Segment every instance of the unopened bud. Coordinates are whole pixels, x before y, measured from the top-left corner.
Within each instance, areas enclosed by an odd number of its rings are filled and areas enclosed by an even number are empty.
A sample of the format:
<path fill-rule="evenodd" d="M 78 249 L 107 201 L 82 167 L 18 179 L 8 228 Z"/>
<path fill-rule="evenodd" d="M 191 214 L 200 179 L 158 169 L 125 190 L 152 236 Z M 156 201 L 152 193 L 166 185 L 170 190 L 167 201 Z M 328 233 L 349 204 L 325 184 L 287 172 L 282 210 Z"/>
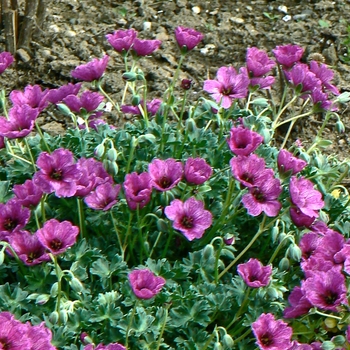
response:
<path fill-rule="evenodd" d="M 122 76 L 123 80 L 130 82 L 136 81 L 137 79 L 137 74 L 133 72 L 125 72 Z"/>
<path fill-rule="evenodd" d="M 186 120 L 186 130 L 190 133 L 192 133 L 196 131 L 197 129 L 195 121 L 193 118 L 190 118 Z"/>
<path fill-rule="evenodd" d="M 338 120 L 335 125 L 336 129 L 338 133 L 344 133 L 345 131 L 345 127 L 342 121 Z"/>
<path fill-rule="evenodd" d="M 214 248 L 212 244 L 207 244 L 204 248 L 203 250 L 203 254 L 202 255 L 205 260 L 207 260 L 213 256 L 214 254 Z"/>
<path fill-rule="evenodd" d="M 105 148 L 104 143 L 102 143 L 98 145 L 95 149 L 94 153 L 98 158 L 102 158 L 105 152 Z"/>
<path fill-rule="evenodd" d="M 57 324 L 59 317 L 59 315 L 57 311 L 55 311 L 51 313 L 49 317 L 49 321 L 53 324 Z"/>
<path fill-rule="evenodd" d="M 80 293 L 84 290 L 84 288 L 82 284 L 78 279 L 74 277 L 74 279 L 73 277 L 69 283 L 71 287 L 75 292 Z"/>
<path fill-rule="evenodd" d="M 181 83 L 181 87 L 182 89 L 187 90 L 191 89 L 193 85 L 193 81 L 189 79 L 182 79 Z"/>
<path fill-rule="evenodd" d="M 138 95 L 133 95 L 131 101 L 132 106 L 135 106 L 139 105 L 141 101 L 141 97 Z"/>
<path fill-rule="evenodd" d="M 111 161 L 111 162 L 115 162 L 117 160 L 118 154 L 115 148 L 110 148 L 107 152 L 107 159 Z"/>
<path fill-rule="evenodd" d="M 234 342 L 232 338 L 229 334 L 225 334 L 222 340 L 223 344 L 230 349 L 232 349 L 234 345 Z"/>

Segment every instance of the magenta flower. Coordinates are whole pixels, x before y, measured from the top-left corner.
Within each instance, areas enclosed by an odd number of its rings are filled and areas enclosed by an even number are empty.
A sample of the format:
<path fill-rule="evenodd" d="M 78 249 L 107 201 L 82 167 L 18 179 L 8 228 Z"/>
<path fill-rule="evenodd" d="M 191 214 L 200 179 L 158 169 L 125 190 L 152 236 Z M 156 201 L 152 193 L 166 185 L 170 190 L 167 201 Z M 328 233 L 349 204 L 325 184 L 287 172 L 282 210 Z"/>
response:
<path fill-rule="evenodd" d="M 289 82 L 296 87 L 302 85 L 301 92 L 311 92 L 315 89 L 321 89 L 321 81 L 317 78 L 315 74 L 311 72 L 306 64 L 298 63 L 293 66 L 291 70 L 287 71 L 284 71 L 286 77 Z"/>
<path fill-rule="evenodd" d="M 338 88 L 330 83 L 334 76 L 334 72 L 330 69 L 324 64 L 320 64 L 316 61 L 312 61 L 309 63 L 310 67 L 310 71 L 314 73 L 317 78 L 320 79 L 325 89 L 330 91 L 331 92 L 335 95 L 339 95 L 340 94 Z"/>
<path fill-rule="evenodd" d="M 134 29 L 131 29 L 127 30 L 118 30 L 116 31 L 112 34 L 107 34 L 106 36 L 107 40 L 109 43 L 117 52 L 122 53 L 128 51 L 129 51 L 132 46 L 137 35 L 137 33 Z"/>
<path fill-rule="evenodd" d="M 62 100 L 69 108 L 72 112 L 77 113 L 81 113 L 81 108 L 85 109 L 86 112 L 90 113 L 96 110 L 101 103 L 104 99 L 104 96 L 97 92 L 92 92 L 88 90 L 85 90 L 79 97 L 75 95 L 69 95 Z M 98 111 L 99 115 L 103 113 Z"/>
<path fill-rule="evenodd" d="M 77 226 L 73 226 L 70 221 L 66 221 L 60 222 L 55 219 L 50 219 L 44 223 L 43 227 L 36 232 L 37 237 L 41 243 L 48 251 L 54 255 L 57 255 L 63 253 L 70 247 L 75 244 L 77 237 L 79 233 L 79 229 Z"/>
<path fill-rule="evenodd" d="M 141 100 L 139 105 L 135 106 L 127 105 L 122 105 L 120 109 L 123 113 L 127 114 L 131 114 L 141 116 L 142 114 L 140 107 L 144 108 L 144 104 L 143 100 Z M 152 116 L 156 114 L 158 111 L 161 105 L 162 101 L 158 99 L 153 99 L 152 101 L 148 102 L 146 102 L 146 109 L 148 114 Z"/>
<path fill-rule="evenodd" d="M 19 231 L 12 233 L 9 237 L 9 242 L 11 246 L 18 256 L 26 265 L 30 266 L 39 264 L 45 261 L 49 261 L 50 259 L 49 255 L 47 254 L 46 249 L 41 243 L 38 238 L 38 236 L 27 231 Z"/>
<path fill-rule="evenodd" d="M 211 226 L 212 222 L 212 215 L 210 211 L 204 209 L 204 203 L 192 197 L 187 200 L 183 202 L 177 199 L 173 200 L 169 206 L 165 207 L 164 212 L 168 219 L 173 220 L 173 227 L 180 232 L 190 241 L 194 239 L 199 239 L 203 236 L 204 232 L 207 228 Z"/>
<path fill-rule="evenodd" d="M 56 104 L 62 101 L 66 96 L 71 95 L 77 95 L 81 87 L 82 83 L 73 84 L 71 83 L 66 84 L 68 85 L 64 85 L 59 88 L 49 90 L 49 91 L 47 95 L 47 100 L 52 103 Z"/>
<path fill-rule="evenodd" d="M 316 216 L 309 216 L 302 213 L 300 209 L 292 206 L 291 208 L 290 206 L 290 216 L 294 225 L 301 228 L 302 227 L 310 228 L 312 226 L 316 219 Z"/>
<path fill-rule="evenodd" d="M 159 48 L 161 44 L 161 40 L 143 40 L 136 38 L 135 37 L 132 48 L 134 52 L 135 52 L 137 56 L 145 56 L 149 55 Z"/>
<path fill-rule="evenodd" d="M 34 127 L 35 121 L 39 114 L 39 110 L 36 108 L 32 108 L 27 105 L 18 106 L 20 105 L 14 105 L 9 112 L 9 120 L 5 117 L 0 117 L 0 135 L 9 139 L 22 138 L 26 136 L 31 132 Z"/>
<path fill-rule="evenodd" d="M 33 180 L 34 184 L 41 188 L 44 193 L 50 193 L 55 192 L 56 197 L 69 197 L 74 196 L 77 187 L 76 183 L 82 175 L 78 169 L 72 152 L 65 149 L 61 148 L 55 150 L 50 154 L 46 152 L 42 152 L 37 159 L 37 166 L 41 169 L 34 174 Z"/>
<path fill-rule="evenodd" d="M 302 289 L 306 297 L 313 306 L 326 310 L 337 312 L 341 304 L 348 304 L 346 295 L 347 293 L 347 289 L 344 275 L 340 272 L 338 268 L 333 268 L 325 272 L 323 271 L 314 271 L 311 276 L 302 283 Z"/>
<path fill-rule="evenodd" d="M 154 275 L 154 273 L 148 269 L 142 269 L 138 270 L 134 270 L 128 274 L 128 278 L 132 289 L 137 298 L 144 299 L 150 299 L 159 293 L 164 285 L 165 285 L 166 281 L 163 277 Z"/>
<path fill-rule="evenodd" d="M 42 90 L 39 85 L 30 86 L 32 85 L 27 85 L 24 90 L 24 92 L 16 90 L 13 90 L 10 94 L 10 99 L 14 105 L 18 105 L 21 106 L 26 104 L 33 108 L 37 108 L 40 112 L 47 107 L 48 103 L 46 98 L 48 93 L 49 93 L 49 89 Z"/>
<path fill-rule="evenodd" d="M 191 50 L 195 47 L 201 42 L 204 37 L 204 35 L 196 30 L 191 28 L 187 28 L 180 26 L 178 26 L 175 30 L 175 37 L 178 44 L 181 49 L 185 46 L 186 48 L 186 52 Z"/>
<path fill-rule="evenodd" d="M 257 259 L 251 258 L 248 262 L 238 265 L 237 271 L 247 285 L 252 288 L 258 288 L 266 286 L 270 283 L 272 273 L 272 269 L 271 265 L 263 266 L 261 262 Z"/>
<path fill-rule="evenodd" d="M 285 176 L 293 175 L 299 172 L 304 169 L 307 164 L 307 162 L 294 156 L 293 154 L 286 150 L 282 149 L 281 149 L 278 155 L 277 162 L 278 168 L 280 175 Z"/>
<path fill-rule="evenodd" d="M 232 106 L 233 99 L 237 99 L 246 97 L 248 93 L 249 79 L 248 75 L 245 71 L 241 69 L 238 75 L 234 67 L 229 67 L 221 67 L 217 72 L 216 80 L 206 80 L 204 83 L 203 90 L 211 94 L 213 98 L 217 103 L 221 103 L 221 106 L 226 109 Z"/>
<path fill-rule="evenodd" d="M 315 88 L 310 95 L 312 102 L 317 110 L 318 109 L 320 108 L 324 110 L 337 111 L 338 109 L 331 100 L 329 100 L 328 94 L 323 92 L 320 88 Z"/>
<path fill-rule="evenodd" d="M 51 343 L 52 337 L 52 333 L 50 329 L 46 328 L 45 323 L 46 322 L 43 322 L 38 325 L 35 326 L 31 326 L 30 323 L 27 323 L 28 329 L 28 336 L 31 340 L 32 344 L 33 344 L 30 350 L 56 350 L 56 346 L 55 348 Z"/>
<path fill-rule="evenodd" d="M 301 288 L 297 286 L 292 291 L 288 298 L 288 301 L 291 306 L 290 307 L 286 307 L 282 315 L 286 318 L 296 318 L 303 315 L 307 314 L 312 307 L 312 305 L 306 297 L 304 292 Z"/>
<path fill-rule="evenodd" d="M 295 176 L 293 176 L 290 181 L 290 190 L 291 200 L 294 205 L 304 214 L 310 217 L 319 217 L 318 210 L 322 209 L 324 205 L 324 201 L 322 199 L 322 194 L 318 191 L 314 189 L 313 183 L 309 180 L 302 177 L 298 178 Z"/>
<path fill-rule="evenodd" d="M 99 344 L 98 343 L 97 347 L 94 347 L 94 345 L 90 344 L 84 347 L 84 350 L 128 350 L 123 345 L 116 343 L 112 343 L 107 345 Z"/>
<path fill-rule="evenodd" d="M 251 326 L 254 334 L 257 340 L 256 343 L 260 349 L 269 350 L 287 350 L 291 345 L 291 339 L 293 331 L 291 327 L 288 326 L 288 324 L 281 320 L 275 320 L 274 315 L 270 313 L 268 314 L 263 313 L 259 317 Z"/>
<path fill-rule="evenodd" d="M 289 45 L 280 46 L 276 46 L 276 48 L 272 50 L 272 51 L 275 56 L 278 63 L 286 67 L 287 68 L 291 67 L 294 63 L 299 62 L 304 52 L 304 49 L 297 45 L 287 44 Z"/>
<path fill-rule="evenodd" d="M 266 52 L 255 47 L 252 47 L 247 49 L 246 59 L 246 63 L 248 71 L 248 73 L 252 75 L 254 77 L 261 77 L 269 72 L 276 66 L 276 62 L 268 57 L 267 53 Z"/>
<path fill-rule="evenodd" d="M 261 135 L 249 129 L 244 128 L 240 127 L 233 127 L 230 131 L 230 136 L 227 141 L 230 149 L 234 154 L 241 156 L 247 156 L 256 150 L 264 140 Z"/>
<path fill-rule="evenodd" d="M 258 85 L 260 89 L 269 89 L 275 82 L 275 77 L 271 76 L 266 76 L 268 77 L 261 77 L 251 78 L 250 81 L 250 86 L 252 86 L 253 87 Z"/>
<path fill-rule="evenodd" d="M 209 164 L 203 159 L 201 158 L 188 158 L 185 164 L 184 171 L 184 173 L 186 181 L 192 184 L 198 185 L 202 184 L 208 180 L 211 176 L 213 171 Z"/>
<path fill-rule="evenodd" d="M 106 55 L 101 59 L 96 58 L 89 62 L 89 63 L 81 65 L 77 67 L 72 71 L 71 70 L 71 75 L 75 78 L 83 81 L 92 82 L 92 81 L 100 79 L 104 73 L 106 69 L 108 63 L 109 57 L 110 56 Z"/>
<path fill-rule="evenodd" d="M 247 210 L 249 215 L 256 216 L 260 215 L 263 211 L 267 216 L 272 217 L 277 216 L 281 208 L 281 203 L 277 200 L 282 191 L 280 180 L 273 177 L 272 173 L 265 173 L 259 180 L 259 185 L 255 186 L 249 188 L 249 193 L 243 195 L 242 202 L 244 206 Z"/>
<path fill-rule="evenodd" d="M 30 211 L 28 208 L 22 207 L 21 203 L 15 199 L 10 199 L 6 204 L 0 203 L 0 240 L 6 240 L 7 242 L 9 236 L 14 232 L 21 230 L 26 226 L 29 221 L 30 215 Z"/>
<path fill-rule="evenodd" d="M 322 240 L 321 239 L 319 235 L 313 232 L 309 232 L 305 234 L 304 234 L 301 239 L 299 243 L 299 246 L 301 250 L 302 254 L 302 259 L 305 260 L 311 257 Z"/>
<path fill-rule="evenodd" d="M 151 177 L 153 187 L 162 192 L 167 191 L 175 187 L 181 180 L 183 176 L 183 167 L 182 163 L 175 160 L 175 159 L 170 158 L 165 160 L 155 159 L 150 163 L 148 167 L 148 171 Z"/>
<path fill-rule="evenodd" d="M 9 66 L 13 63 L 14 59 L 14 58 L 11 53 L 7 52 L 3 52 L 1 53 L 0 54 L 0 74 L 2 74 L 8 67 Z"/>
<path fill-rule="evenodd" d="M 96 210 L 101 210 L 106 211 L 110 209 L 118 202 L 117 198 L 119 194 L 121 186 L 119 185 L 114 186 L 111 182 L 107 182 L 97 186 L 95 190 L 85 197 L 84 201 L 87 205 L 89 207 Z"/>
<path fill-rule="evenodd" d="M 265 162 L 264 158 L 261 158 L 254 154 L 251 154 L 247 156 L 240 156 L 232 158 L 230 161 L 231 170 L 234 178 L 240 182 L 243 186 L 249 187 L 258 186 L 261 181 L 260 179 L 265 176 L 268 172 L 273 176 L 273 169 L 265 169 Z"/>
<path fill-rule="evenodd" d="M 18 201 L 22 206 L 30 208 L 32 207 L 36 207 L 39 203 L 42 197 L 43 191 L 37 185 L 36 186 L 32 180 L 26 180 L 24 184 L 21 184 L 15 185 L 14 184 L 13 191 L 16 196 Z"/>
<path fill-rule="evenodd" d="M 148 204 L 151 198 L 152 190 L 152 184 L 150 175 L 146 172 L 139 174 L 135 172 L 125 175 L 125 180 L 123 185 L 126 199 L 130 209 L 134 210 L 143 208 L 144 206 Z"/>

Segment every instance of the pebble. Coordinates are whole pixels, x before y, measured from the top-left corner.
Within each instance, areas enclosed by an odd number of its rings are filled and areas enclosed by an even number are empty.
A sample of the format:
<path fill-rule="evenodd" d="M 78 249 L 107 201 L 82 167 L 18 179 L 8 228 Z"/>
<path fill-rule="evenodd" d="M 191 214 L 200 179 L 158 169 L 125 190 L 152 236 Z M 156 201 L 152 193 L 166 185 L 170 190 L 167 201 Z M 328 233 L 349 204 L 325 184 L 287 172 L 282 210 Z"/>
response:
<path fill-rule="evenodd" d="M 65 33 L 65 36 L 70 37 L 71 37 L 71 38 L 76 36 L 76 32 L 75 32 L 71 30 L 67 30 Z"/>
<path fill-rule="evenodd" d="M 151 30 L 152 22 L 144 22 L 143 25 L 143 30 L 145 31 L 149 31 Z"/>
<path fill-rule="evenodd" d="M 60 31 L 59 27 L 56 25 L 53 25 L 49 26 L 49 29 L 54 32 L 57 33 Z"/>
<path fill-rule="evenodd" d="M 201 12 L 201 8 L 199 6 L 196 6 L 192 7 L 192 12 L 195 14 L 199 14 Z"/>
<path fill-rule="evenodd" d="M 290 15 L 287 15 L 283 17 L 282 20 L 286 22 L 290 21 L 292 18 Z"/>
<path fill-rule="evenodd" d="M 282 5 L 278 6 L 278 11 L 283 12 L 281 13 L 287 14 L 288 12 L 288 8 L 286 6 Z"/>
<path fill-rule="evenodd" d="M 17 50 L 16 54 L 19 56 L 22 61 L 26 63 L 30 61 L 31 59 L 30 55 L 23 49 L 22 48 L 18 50 Z"/>
<path fill-rule="evenodd" d="M 235 17 L 230 17 L 230 20 L 235 23 L 240 24 L 244 23 L 245 22 L 243 18 Z"/>

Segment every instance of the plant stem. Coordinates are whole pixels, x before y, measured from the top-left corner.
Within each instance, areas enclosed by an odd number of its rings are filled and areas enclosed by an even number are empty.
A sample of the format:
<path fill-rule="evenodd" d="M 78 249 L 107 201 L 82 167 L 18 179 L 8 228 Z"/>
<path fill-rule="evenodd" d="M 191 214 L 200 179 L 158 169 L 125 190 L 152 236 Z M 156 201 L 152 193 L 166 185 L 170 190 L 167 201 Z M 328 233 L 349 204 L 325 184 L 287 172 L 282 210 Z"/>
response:
<path fill-rule="evenodd" d="M 85 234 L 86 234 L 85 229 L 85 219 L 83 207 L 83 202 L 82 198 L 77 197 L 78 215 L 79 219 L 80 233 L 81 238 L 84 238 Z"/>
<path fill-rule="evenodd" d="M 168 309 L 170 306 L 170 304 L 169 303 L 165 309 L 165 315 L 161 330 L 158 338 L 156 350 L 159 350 L 161 344 L 162 336 L 164 332 L 165 328 L 168 315 Z"/>
<path fill-rule="evenodd" d="M 124 260 L 124 254 L 125 254 L 122 243 L 121 244 L 121 239 L 115 223 L 114 217 L 112 211 L 110 211 L 111 220 L 116 234 L 117 236 L 118 243 L 120 247 L 122 259 Z"/>
<path fill-rule="evenodd" d="M 132 313 L 130 317 L 130 318 L 126 332 L 125 346 L 126 350 L 128 348 L 128 344 L 129 334 L 131 328 L 132 322 L 136 311 L 137 303 L 138 305 L 138 301 L 137 299 L 133 307 Z"/>
<path fill-rule="evenodd" d="M 51 153 L 50 147 L 48 145 L 42 132 L 40 127 L 37 122 L 36 120 L 35 123 L 36 129 L 40 136 L 43 142 L 48 153 Z"/>
<path fill-rule="evenodd" d="M 35 173 L 37 169 L 36 170 L 36 165 L 33 155 L 31 151 L 31 149 L 28 143 L 28 141 L 26 137 L 24 137 L 24 141 L 30 157 L 31 161 L 34 171 Z"/>

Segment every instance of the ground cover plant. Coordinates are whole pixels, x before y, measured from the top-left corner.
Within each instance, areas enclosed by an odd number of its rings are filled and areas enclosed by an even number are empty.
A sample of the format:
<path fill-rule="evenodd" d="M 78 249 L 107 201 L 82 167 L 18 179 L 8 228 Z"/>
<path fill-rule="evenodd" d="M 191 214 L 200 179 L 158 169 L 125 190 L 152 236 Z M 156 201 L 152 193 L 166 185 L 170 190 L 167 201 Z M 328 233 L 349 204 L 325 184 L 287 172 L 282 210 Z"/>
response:
<path fill-rule="evenodd" d="M 332 84 L 333 71 L 320 61 L 301 62 L 304 49 L 293 44 L 278 46 L 269 54 L 255 47 L 248 48 L 245 67 L 222 66 L 214 78 L 203 81 L 206 98 L 195 99 L 191 93 L 192 81 L 178 79 L 182 64 L 204 37 L 202 33 L 190 28 L 178 27 L 175 32 L 180 61 L 162 100 L 148 100 L 149 83 L 142 72 L 142 61 L 161 46 L 160 40 L 141 40 L 133 29 L 106 34 L 106 40 L 120 54 L 125 66 L 123 76 L 125 87 L 122 101 L 113 101 L 103 89 L 103 77 L 110 58 L 106 55 L 76 67 L 71 74 L 78 82 L 43 91 L 38 84 L 10 92 L 8 101 L 4 91 L 1 96 L 2 116 L 0 120 L 1 149 L 0 192 L 1 277 L 0 294 L 0 344 L 7 349 L 276 349 L 350 349 L 348 291 L 349 277 L 349 194 L 342 182 L 349 172 L 349 162 L 321 153 L 330 143 L 320 137 L 329 120 L 334 119 L 340 133 L 345 129 L 337 112 L 350 99 Z M 57 137 L 42 133 L 36 121 L 42 110 L 53 108 L 71 119 L 73 127 Z M 289 140 L 291 131 L 298 120 L 316 114 L 323 116 L 323 123 L 312 145 L 305 149 L 302 140 Z M 136 120 L 117 128 L 103 117 L 110 108 L 117 114 L 133 114 Z M 283 144 L 275 143 L 276 129 L 287 124 L 287 131 Z M 1 53 L 1 72 L 14 61 L 10 54 Z"/>

